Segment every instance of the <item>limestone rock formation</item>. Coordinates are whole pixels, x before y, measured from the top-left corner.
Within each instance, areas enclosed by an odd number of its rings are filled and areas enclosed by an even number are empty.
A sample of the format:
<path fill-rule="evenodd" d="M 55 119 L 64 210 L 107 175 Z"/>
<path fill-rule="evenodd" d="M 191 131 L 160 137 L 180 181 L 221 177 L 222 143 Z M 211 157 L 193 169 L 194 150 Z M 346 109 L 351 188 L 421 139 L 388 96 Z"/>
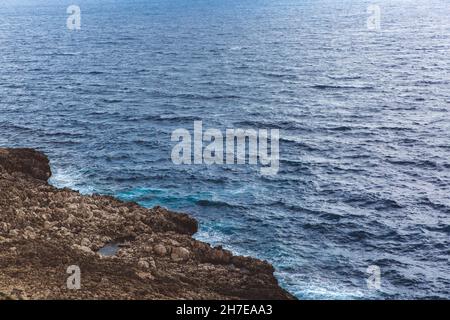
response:
<path fill-rule="evenodd" d="M 48 184 L 47 180 L 51 175 L 48 158 L 43 154 L 32 149 L 0 149 L 0 298 L 27 299 L 293 299 L 291 295 L 279 287 L 273 275 L 274 269 L 269 263 L 248 257 L 233 256 L 230 252 L 193 239 L 192 235 L 197 231 L 197 221 L 185 214 L 175 213 L 160 207 L 146 209 L 134 203 L 125 203 L 112 197 L 96 195 L 86 196 L 68 189 L 58 189 Z M 68 270 L 69 266 L 78 266 L 81 273 L 81 289 L 75 290 L 67 288 Z"/>

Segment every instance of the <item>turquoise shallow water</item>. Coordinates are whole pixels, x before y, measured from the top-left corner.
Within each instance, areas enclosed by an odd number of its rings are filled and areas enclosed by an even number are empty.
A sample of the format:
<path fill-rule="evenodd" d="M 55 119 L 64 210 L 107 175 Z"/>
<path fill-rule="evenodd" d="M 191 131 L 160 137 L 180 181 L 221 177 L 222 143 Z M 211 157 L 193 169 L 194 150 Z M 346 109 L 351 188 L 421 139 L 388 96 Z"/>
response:
<path fill-rule="evenodd" d="M 10 1 L 0 3 L 0 145 L 34 147 L 46 152 L 52 160 L 53 185 L 72 187 L 84 193 L 106 193 L 147 206 L 161 205 L 192 214 L 202 223 L 196 238 L 224 246 L 237 253 L 260 257 L 274 263 L 281 285 L 300 298 L 450 298 L 449 236 L 450 230 L 450 117 L 450 7 L 446 0 L 377 1 L 382 11 L 381 32 L 370 32 L 366 26 L 368 0 L 320 0 L 162 1 L 78 0 L 83 20 L 80 32 L 69 32 L 66 27 L 68 1 Z M 280 170 L 277 176 L 262 176 L 256 166 L 175 166 L 171 161 L 171 132 L 178 127 L 192 130 L 194 120 L 202 120 L 205 128 L 280 128 Z M 382 281 L 381 290 L 369 290 L 366 285 L 368 265 L 380 266 Z"/>

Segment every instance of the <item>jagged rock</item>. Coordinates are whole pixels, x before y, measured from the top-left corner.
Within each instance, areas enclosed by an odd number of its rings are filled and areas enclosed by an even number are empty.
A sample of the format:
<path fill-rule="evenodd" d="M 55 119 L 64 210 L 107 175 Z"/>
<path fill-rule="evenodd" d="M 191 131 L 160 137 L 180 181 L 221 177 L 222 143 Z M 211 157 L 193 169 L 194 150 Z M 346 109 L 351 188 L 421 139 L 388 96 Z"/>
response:
<path fill-rule="evenodd" d="M 150 266 L 149 262 L 144 259 L 140 259 L 138 263 L 139 267 L 143 268 L 144 269 L 149 269 L 150 267 Z"/>
<path fill-rule="evenodd" d="M 51 174 L 48 160 L 42 153 L 28 149 L 0 149 L 0 298 L 61 299 L 293 299 L 291 295 L 279 287 L 273 274 L 274 270 L 269 263 L 252 258 L 235 256 L 220 247 L 214 248 L 191 237 L 198 229 L 198 222 L 188 215 L 172 212 L 161 207 L 150 209 L 143 208 L 134 203 L 126 203 L 109 196 L 83 196 L 69 189 L 57 189 L 46 183 Z M 68 267 L 75 265 L 81 269 L 82 290 L 67 290 L 66 285 Z M 101 253 L 95 251 L 106 246 L 109 250 Z"/>
<path fill-rule="evenodd" d="M 151 268 L 156 269 L 156 264 L 153 258 L 150 257 L 149 259 L 148 257 L 147 261 L 148 261 Z"/>
<path fill-rule="evenodd" d="M 163 245 L 162 244 L 158 244 L 154 246 L 153 250 L 157 255 L 161 256 L 165 256 L 168 252 L 167 248 Z"/>
<path fill-rule="evenodd" d="M 180 247 L 174 247 L 176 248 L 172 248 L 171 255 L 171 259 L 174 261 L 184 261 L 188 259 L 189 259 L 190 253 L 186 248 Z"/>
<path fill-rule="evenodd" d="M 85 253 L 90 254 L 94 254 L 94 253 L 89 247 L 81 245 L 74 245 L 73 248 L 77 249 Z"/>
<path fill-rule="evenodd" d="M 45 155 L 39 152 L 32 149 L 0 149 L 0 165 L 4 171 L 10 174 L 16 173 L 22 173 L 30 177 L 41 180 L 46 181 L 50 178 L 51 174 L 50 166 L 49 165 L 49 161 Z"/>
<path fill-rule="evenodd" d="M 91 243 L 91 241 L 89 239 L 85 238 L 84 237 L 81 241 L 81 245 L 86 247 L 90 247 Z"/>
<path fill-rule="evenodd" d="M 154 280 L 155 278 L 151 273 L 147 272 L 138 272 L 136 273 L 138 277 L 144 280 Z"/>
<path fill-rule="evenodd" d="M 33 229 L 30 227 L 26 227 L 24 232 L 23 234 L 25 239 L 29 239 L 32 240 L 36 239 L 37 236 Z"/>

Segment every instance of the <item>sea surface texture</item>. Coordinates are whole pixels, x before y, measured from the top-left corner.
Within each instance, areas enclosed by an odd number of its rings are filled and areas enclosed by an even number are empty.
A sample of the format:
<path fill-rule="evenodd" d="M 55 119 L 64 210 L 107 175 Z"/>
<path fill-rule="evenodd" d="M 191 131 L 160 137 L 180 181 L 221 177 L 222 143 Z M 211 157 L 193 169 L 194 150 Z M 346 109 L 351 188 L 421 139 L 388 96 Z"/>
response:
<path fill-rule="evenodd" d="M 375 1 L 381 10 L 380 31 L 367 29 L 372 1 L 356 0 L 166 0 L 44 1 L 4 0 L 0 1 L 0 146 L 31 147 L 47 152 L 51 160 L 54 186 L 75 188 L 81 192 L 109 194 L 150 207 L 160 205 L 194 215 L 202 224 L 197 238 L 242 254 L 266 259 L 274 265 L 281 285 L 300 299 L 450 298 L 450 2 L 446 0 Z M 280 129 L 280 170 L 276 176 L 261 175 L 258 165 L 174 165 L 171 160 L 171 132 L 179 127 L 192 131 L 194 120 L 202 120 L 204 128 Z M 67 29 L 67 7 L 73 3 L 81 7 L 81 31 Z M 380 267 L 381 283 L 379 290 L 367 285 L 369 265 Z"/>

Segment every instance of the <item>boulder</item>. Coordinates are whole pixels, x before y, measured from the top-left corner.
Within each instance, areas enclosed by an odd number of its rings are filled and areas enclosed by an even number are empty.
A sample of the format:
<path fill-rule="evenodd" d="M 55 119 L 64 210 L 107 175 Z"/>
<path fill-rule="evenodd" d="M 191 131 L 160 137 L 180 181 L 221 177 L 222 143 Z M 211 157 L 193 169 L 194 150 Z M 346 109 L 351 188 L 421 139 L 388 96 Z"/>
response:
<path fill-rule="evenodd" d="M 173 249 L 172 247 L 171 258 L 174 261 L 183 261 L 188 260 L 190 256 L 190 252 L 188 249 L 181 247 L 174 247 Z"/>

